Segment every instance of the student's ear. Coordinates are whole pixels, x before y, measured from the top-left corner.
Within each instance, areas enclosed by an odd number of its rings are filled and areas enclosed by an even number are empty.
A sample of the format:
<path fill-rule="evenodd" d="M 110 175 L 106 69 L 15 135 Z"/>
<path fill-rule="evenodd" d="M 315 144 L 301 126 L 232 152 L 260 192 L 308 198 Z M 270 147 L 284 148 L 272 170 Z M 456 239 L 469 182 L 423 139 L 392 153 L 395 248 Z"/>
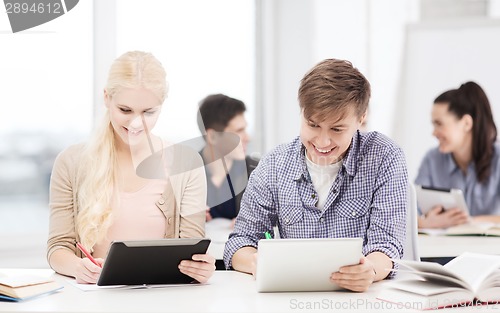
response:
<path fill-rule="evenodd" d="M 110 109 L 109 108 L 110 102 L 111 101 L 111 97 L 107 92 L 105 88 L 103 91 L 104 97 L 104 101 L 106 108 Z"/>
<path fill-rule="evenodd" d="M 361 126 L 366 122 L 367 112 L 366 110 L 365 113 L 360 117 L 359 124 L 359 128 L 363 127 Z"/>
<path fill-rule="evenodd" d="M 208 129 L 206 129 L 206 138 L 207 144 L 212 145 L 212 146 L 216 144 L 217 140 L 217 135 L 215 130 L 210 128 Z"/>
<path fill-rule="evenodd" d="M 462 119 L 464 123 L 464 127 L 466 131 L 471 131 L 473 126 L 473 121 L 474 123 L 472 116 L 468 114 L 465 114 L 462 118 Z"/>

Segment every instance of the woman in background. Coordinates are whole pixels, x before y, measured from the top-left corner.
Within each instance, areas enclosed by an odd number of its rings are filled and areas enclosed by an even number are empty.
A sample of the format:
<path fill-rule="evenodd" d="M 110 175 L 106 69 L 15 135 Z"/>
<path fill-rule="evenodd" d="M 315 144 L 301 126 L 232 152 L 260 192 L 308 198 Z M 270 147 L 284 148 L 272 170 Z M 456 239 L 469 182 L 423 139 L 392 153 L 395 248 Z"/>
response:
<path fill-rule="evenodd" d="M 415 184 L 429 187 L 450 189 L 454 188 L 462 190 L 472 218 L 456 207 L 445 211 L 439 206 L 433 208 L 426 214 L 419 217 L 419 228 L 444 228 L 465 223 L 471 220 L 477 222 L 500 222 L 500 146 L 497 140 L 497 130 L 488 98 L 482 88 L 474 82 L 466 82 L 457 89 L 446 91 L 435 99 L 432 111 L 433 135 L 439 140 L 439 147 L 430 150 L 422 161 Z"/>
<path fill-rule="evenodd" d="M 204 238 L 206 183 L 202 160 L 196 151 L 183 150 L 172 157 L 165 152 L 163 140 L 149 132 L 155 126 L 168 90 L 165 71 L 162 65 L 152 54 L 138 51 L 132 51 L 124 54 L 115 60 L 110 69 L 104 96 L 106 111 L 102 122 L 88 142 L 70 147 L 59 154 L 53 167 L 50 189 L 50 224 L 47 254 L 49 264 L 58 273 L 76 278 L 78 283 L 96 283 L 102 268 L 93 263 L 76 248 L 76 243 L 80 242 L 89 251 L 101 266 L 113 240 L 142 240 L 168 238 Z M 136 173 L 138 164 L 150 157 L 154 151 L 163 151 L 162 159 L 175 167 L 179 161 L 189 165 L 192 170 L 169 177 L 167 166 L 160 168 L 165 170 L 163 179 L 151 179 Z M 209 255 L 193 255 L 192 260 L 183 260 L 179 266 L 181 272 L 205 283 L 215 271 L 215 259 Z"/>

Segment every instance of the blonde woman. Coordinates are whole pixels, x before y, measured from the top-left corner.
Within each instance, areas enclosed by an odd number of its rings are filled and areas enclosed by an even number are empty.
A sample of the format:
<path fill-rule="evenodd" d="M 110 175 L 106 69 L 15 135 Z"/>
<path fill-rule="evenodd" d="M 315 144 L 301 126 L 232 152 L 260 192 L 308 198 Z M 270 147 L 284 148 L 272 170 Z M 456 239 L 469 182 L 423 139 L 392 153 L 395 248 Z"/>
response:
<path fill-rule="evenodd" d="M 133 50 L 124 54 L 115 60 L 110 69 L 104 96 L 106 111 L 102 122 L 88 142 L 66 148 L 56 159 L 52 173 L 50 188 L 50 220 L 47 256 L 50 266 L 58 273 L 76 278 L 78 283 L 96 283 L 102 268 L 93 263 L 76 248 L 76 243 L 80 242 L 102 266 L 112 240 L 139 240 L 169 238 L 204 238 L 206 183 L 202 160 L 197 153 L 186 148 L 165 149 L 166 143 L 160 138 L 150 133 L 157 121 L 168 90 L 165 71 L 162 65 L 152 54 Z M 215 270 L 215 259 L 207 254 L 193 256 L 193 260 L 183 260 L 179 266 L 180 271 L 203 283 L 209 279 Z M 154 152 L 168 165 L 160 168 L 164 173 L 153 179 L 147 175 L 137 175 L 136 170 L 138 165 L 149 160 Z"/>

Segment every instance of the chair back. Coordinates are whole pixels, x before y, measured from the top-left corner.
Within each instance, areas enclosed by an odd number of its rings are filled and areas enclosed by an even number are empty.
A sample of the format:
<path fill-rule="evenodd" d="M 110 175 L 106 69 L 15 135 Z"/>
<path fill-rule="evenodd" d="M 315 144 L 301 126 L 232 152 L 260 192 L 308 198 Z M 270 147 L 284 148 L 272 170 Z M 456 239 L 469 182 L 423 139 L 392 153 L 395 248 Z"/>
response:
<path fill-rule="evenodd" d="M 418 250 L 418 214 L 416 194 L 415 186 L 411 183 L 408 184 L 407 204 L 406 235 L 406 239 L 403 254 L 403 260 L 409 260 L 420 261 Z"/>

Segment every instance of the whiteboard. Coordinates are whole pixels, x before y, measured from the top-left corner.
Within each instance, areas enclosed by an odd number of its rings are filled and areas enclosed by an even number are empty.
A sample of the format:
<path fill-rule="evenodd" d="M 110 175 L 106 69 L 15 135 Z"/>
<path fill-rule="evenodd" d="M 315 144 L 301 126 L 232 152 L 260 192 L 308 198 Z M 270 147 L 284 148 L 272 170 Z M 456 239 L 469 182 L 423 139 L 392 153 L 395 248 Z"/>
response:
<path fill-rule="evenodd" d="M 406 31 L 406 38 L 400 83 L 398 91 L 396 112 L 392 130 L 393 138 L 398 142 L 405 152 L 407 160 L 410 180 L 413 181 L 416 177 L 420 163 L 426 152 L 431 148 L 437 146 L 437 140 L 432 136 L 431 111 L 434 99 L 440 94 L 448 89 L 457 88 L 464 82 L 471 80 L 479 84 L 485 91 L 490 101 L 496 125 L 500 129 L 500 20 L 486 19 L 479 20 L 455 21 L 446 21 L 437 23 L 423 23 L 408 25 Z"/>

